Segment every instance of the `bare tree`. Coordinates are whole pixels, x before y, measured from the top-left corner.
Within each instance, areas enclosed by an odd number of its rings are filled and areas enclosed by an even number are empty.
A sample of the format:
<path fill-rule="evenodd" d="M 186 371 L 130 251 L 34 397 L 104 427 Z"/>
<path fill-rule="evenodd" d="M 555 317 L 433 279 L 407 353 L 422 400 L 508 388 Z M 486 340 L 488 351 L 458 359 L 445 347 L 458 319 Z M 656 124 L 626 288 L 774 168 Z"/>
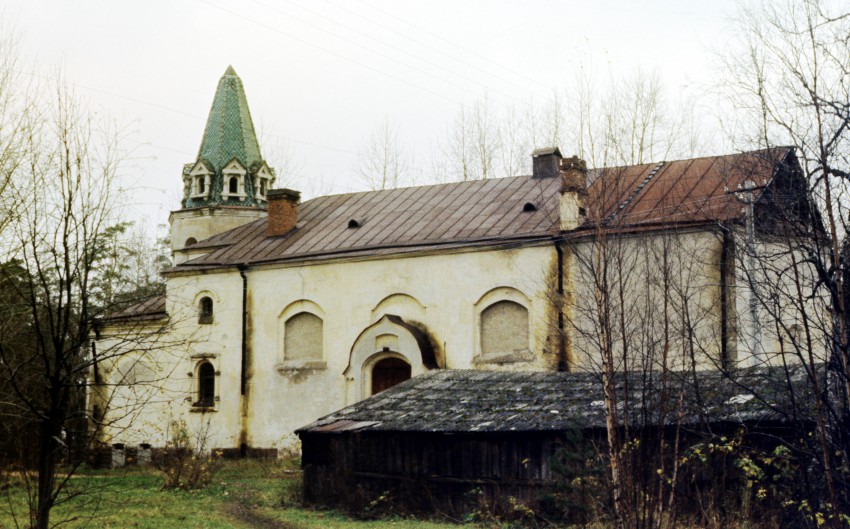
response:
<path fill-rule="evenodd" d="M 599 223 L 581 237 L 567 240 L 565 248 L 573 291 L 565 302 L 566 328 L 575 369 L 592 371 L 601 377 L 606 421 L 606 459 L 608 464 L 613 513 L 618 527 L 666 527 L 675 526 L 679 472 L 677 464 L 686 446 L 681 437 L 682 405 L 686 391 L 692 387 L 684 373 L 711 365 L 710 358 L 718 348 L 712 309 L 713 289 L 709 265 L 712 248 L 704 245 L 714 237 L 672 230 L 634 235 L 619 232 L 627 224 L 617 219 Z M 629 176 L 621 169 L 610 169 L 597 176 L 596 200 L 586 204 L 593 217 L 610 209 L 603 197 L 622 194 Z"/>
<path fill-rule="evenodd" d="M 389 119 L 385 117 L 383 121 L 375 127 L 368 141 L 358 155 L 358 161 L 354 171 L 360 179 L 364 183 L 372 190 L 380 190 L 396 188 L 408 182 L 411 165 L 407 155 L 400 145 L 397 128 L 390 124 Z"/>
<path fill-rule="evenodd" d="M 14 325 L 0 325 L 0 387 L 4 392 L 0 409 L 4 424 L 19 424 L 33 429 L 32 445 L 18 455 L 30 500 L 28 525 L 41 529 L 59 524 L 50 518 L 54 506 L 80 493 L 71 478 L 93 440 L 85 395 L 91 373 L 97 384 L 100 365 L 117 360 L 135 346 L 155 350 L 157 337 L 165 337 L 166 322 L 125 327 L 114 342 L 124 346 L 98 352 L 90 348 L 97 319 L 115 310 L 142 290 L 158 288 L 150 276 L 141 275 L 142 284 L 133 285 L 125 263 L 136 249 L 129 251 L 119 213 L 121 197 L 118 184 L 121 156 L 118 135 L 109 122 L 95 121 L 60 81 L 50 92 L 43 92 L 27 115 L 27 134 L 16 144 L 15 153 L 20 157 L 10 176 L 4 193 L 16 206 L 2 233 L 3 264 L 0 268 L 0 282 L 3 286 L 3 311 L 13 316 Z"/>
<path fill-rule="evenodd" d="M 639 72 L 625 82 L 612 84 L 604 98 L 599 96 L 591 78 L 579 77 L 573 111 L 577 117 L 576 146 L 598 166 L 581 179 L 592 187 L 584 205 L 591 227 L 565 239 L 564 254 L 573 291 L 562 300 L 566 321 L 565 332 L 575 369 L 586 369 L 600 375 L 606 421 L 605 455 L 608 466 L 613 517 L 618 527 L 673 527 L 678 517 L 676 497 L 681 487 L 680 457 L 688 447 L 682 436 L 683 405 L 694 386 L 690 373 L 715 366 L 722 350 L 716 306 L 715 256 L 720 230 L 700 232 L 674 229 L 632 230 L 635 221 L 617 206 L 630 203 L 642 165 L 679 151 L 680 119 L 663 96 L 659 79 Z"/>
<path fill-rule="evenodd" d="M 588 69 L 583 68 L 576 78 L 570 112 L 577 124 L 572 130 L 571 141 L 577 147 L 579 154 L 595 167 L 636 164 L 695 155 L 694 138 L 698 133 L 695 129 L 692 102 L 677 102 L 666 93 L 657 73 L 638 70 L 623 78 L 611 77 L 604 83 L 594 77 Z"/>
<path fill-rule="evenodd" d="M 817 0 L 754 2 L 742 8 L 737 27 L 740 40 L 724 58 L 724 84 L 733 112 L 728 112 L 736 128 L 732 137 L 740 148 L 794 146 L 793 156 L 800 160 L 802 175 L 777 173 L 770 183 L 754 180 L 746 189 L 735 190 L 750 210 L 748 232 L 768 236 L 764 243 L 745 245 L 740 264 L 753 304 L 750 337 L 766 345 L 760 352 L 762 362 L 805 365 L 808 384 L 817 397 L 813 413 L 802 415 L 815 426 L 813 435 L 804 435 L 803 456 L 812 459 L 824 489 L 814 485 L 805 500 L 813 518 L 836 527 L 846 522 L 850 501 L 847 493 L 850 481 L 847 469 L 850 380 L 850 328 L 848 316 L 848 260 L 847 221 L 850 210 L 850 102 L 850 10 L 840 3 Z M 767 218 L 758 214 L 773 203 L 788 202 L 788 197 L 796 197 L 793 206 Z M 801 500 L 791 500 L 797 508 Z"/>
<path fill-rule="evenodd" d="M 32 111 L 30 102 L 23 95 L 29 92 L 27 87 L 22 86 L 19 71 L 20 66 L 17 52 L 18 38 L 14 28 L 1 27 L 5 25 L 0 19 L 0 28 L 4 33 L 0 38 L 0 234 L 15 213 L 15 205 L 9 194 L 5 192 L 15 171 L 23 159 L 20 150 L 23 140 L 27 133 L 28 117 Z"/>
<path fill-rule="evenodd" d="M 279 188 L 292 188 L 303 189 L 305 188 L 295 186 L 294 182 L 299 179 L 304 168 L 303 161 L 297 157 L 289 142 L 278 136 L 261 132 L 262 142 L 260 143 L 266 147 L 266 159 L 273 170 L 275 178 L 274 187 Z"/>

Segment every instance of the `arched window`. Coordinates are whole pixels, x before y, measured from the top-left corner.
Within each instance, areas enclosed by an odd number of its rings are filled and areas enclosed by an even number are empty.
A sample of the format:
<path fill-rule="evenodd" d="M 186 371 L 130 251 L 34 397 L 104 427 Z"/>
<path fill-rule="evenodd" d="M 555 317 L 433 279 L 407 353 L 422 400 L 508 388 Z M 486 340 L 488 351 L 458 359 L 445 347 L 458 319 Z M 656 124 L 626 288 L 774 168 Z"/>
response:
<path fill-rule="evenodd" d="M 194 406 L 199 406 L 210 407 L 214 406 L 215 396 L 215 370 L 210 362 L 205 361 L 199 365 L 198 369 L 197 400 Z"/>
<path fill-rule="evenodd" d="M 199 315 L 198 324 L 213 324 L 213 300 L 209 297 L 204 297 L 200 299 L 198 311 Z"/>
<path fill-rule="evenodd" d="M 205 177 L 201 176 L 197 178 L 197 193 L 201 195 L 205 193 Z"/>
<path fill-rule="evenodd" d="M 229 178 L 228 190 L 229 194 L 234 194 L 232 195 L 238 194 L 238 177 L 234 177 Z"/>
<path fill-rule="evenodd" d="M 310 312 L 300 312 L 286 320 L 284 330 L 284 360 L 314 360 L 321 361 L 323 357 L 323 320 Z"/>
<path fill-rule="evenodd" d="M 372 369 L 371 383 L 371 394 L 374 395 L 392 387 L 411 378 L 411 366 L 405 361 L 399 358 L 393 357 L 385 358 L 377 362 Z"/>
<path fill-rule="evenodd" d="M 189 247 L 197 243 L 197 239 L 193 237 L 189 237 L 185 242 L 184 247 Z"/>
<path fill-rule="evenodd" d="M 266 194 L 266 180 L 265 178 L 261 178 L 259 188 L 260 196 L 265 196 Z"/>
<path fill-rule="evenodd" d="M 486 308 L 481 314 L 481 352 L 485 355 L 490 354 L 528 351 L 528 312 L 526 308 L 514 301 L 499 301 Z"/>

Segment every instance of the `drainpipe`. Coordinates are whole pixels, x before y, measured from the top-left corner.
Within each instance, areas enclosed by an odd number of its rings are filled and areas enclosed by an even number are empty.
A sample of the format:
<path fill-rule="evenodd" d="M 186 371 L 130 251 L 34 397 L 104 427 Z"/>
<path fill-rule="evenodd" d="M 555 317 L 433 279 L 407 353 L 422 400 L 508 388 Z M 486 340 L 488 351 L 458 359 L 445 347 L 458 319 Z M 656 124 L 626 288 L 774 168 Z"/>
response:
<path fill-rule="evenodd" d="M 756 246 L 754 208 L 755 200 L 753 191 L 757 189 L 764 189 L 764 186 L 757 186 L 752 180 L 747 180 L 741 185 L 736 193 L 736 198 L 746 205 L 746 272 L 748 276 L 748 288 L 749 328 L 747 332 L 750 343 L 750 364 L 754 365 L 763 360 L 762 338 L 759 317 L 759 299 L 758 282 L 756 266 Z"/>
<path fill-rule="evenodd" d="M 560 243 L 561 241 L 556 237 L 554 241 L 557 257 L 557 277 L 558 321 L 558 360 L 557 371 L 569 371 L 569 365 L 566 353 L 565 319 L 563 307 L 564 291 L 563 273 L 564 259 L 563 250 Z"/>
<path fill-rule="evenodd" d="M 246 274 L 247 266 L 246 264 L 237 265 L 242 281 L 242 303 L 241 326 L 241 361 L 240 384 L 240 394 L 244 396 L 246 392 L 247 378 L 247 303 L 248 279 Z"/>
<path fill-rule="evenodd" d="M 720 277 L 720 312 L 721 334 L 721 364 L 724 369 L 729 369 L 733 366 L 729 348 L 729 314 L 730 294 L 731 294 L 729 282 L 729 261 L 732 259 L 731 236 L 727 228 L 722 228 L 722 242 L 719 275 Z"/>

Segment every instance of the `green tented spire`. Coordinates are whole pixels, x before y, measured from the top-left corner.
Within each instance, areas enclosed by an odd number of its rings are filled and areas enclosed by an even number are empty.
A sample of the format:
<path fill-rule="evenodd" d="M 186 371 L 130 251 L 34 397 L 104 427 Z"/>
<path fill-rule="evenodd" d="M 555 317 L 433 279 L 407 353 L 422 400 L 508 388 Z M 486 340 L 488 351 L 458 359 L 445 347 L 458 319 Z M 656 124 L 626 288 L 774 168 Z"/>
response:
<path fill-rule="evenodd" d="M 189 208 L 224 205 L 231 206 L 265 207 L 266 203 L 265 193 L 274 181 L 274 172 L 266 166 L 261 156 L 258 142 L 241 79 L 237 75 L 232 66 L 228 67 L 218 83 L 196 162 L 183 168 L 185 194 L 181 206 Z M 226 175 L 223 171 L 234 158 L 243 166 L 228 167 Z"/>
<path fill-rule="evenodd" d="M 229 161 L 236 157 L 247 168 L 262 161 L 259 146 L 247 102 L 243 85 L 231 65 L 229 66 L 219 82 L 206 125 L 199 153 L 197 158 L 212 165 L 211 169 L 217 172 Z"/>

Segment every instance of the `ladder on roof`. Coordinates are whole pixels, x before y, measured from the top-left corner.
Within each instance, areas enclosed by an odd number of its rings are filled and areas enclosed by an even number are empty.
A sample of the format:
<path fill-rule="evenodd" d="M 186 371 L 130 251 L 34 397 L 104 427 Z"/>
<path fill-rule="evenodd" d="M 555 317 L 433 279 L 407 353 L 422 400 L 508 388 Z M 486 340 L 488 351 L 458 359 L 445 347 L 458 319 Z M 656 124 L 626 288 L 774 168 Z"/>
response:
<path fill-rule="evenodd" d="M 635 189 L 609 216 L 605 218 L 604 222 L 608 223 L 612 221 L 627 205 L 631 203 L 634 199 L 662 168 L 665 165 L 666 161 L 661 161 L 654 166 L 644 179 Z"/>

